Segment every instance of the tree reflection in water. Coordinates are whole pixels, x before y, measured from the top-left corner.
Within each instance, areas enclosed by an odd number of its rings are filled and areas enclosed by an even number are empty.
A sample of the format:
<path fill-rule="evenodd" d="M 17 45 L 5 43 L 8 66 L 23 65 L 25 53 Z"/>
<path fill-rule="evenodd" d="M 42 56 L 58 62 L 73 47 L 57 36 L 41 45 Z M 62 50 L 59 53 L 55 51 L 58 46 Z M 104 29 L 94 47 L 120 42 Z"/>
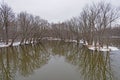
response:
<path fill-rule="evenodd" d="M 33 73 L 35 69 L 39 68 L 46 64 L 48 62 L 49 58 L 49 53 L 48 53 L 43 45 L 25 45 L 23 46 L 16 47 L 2 48 L 0 50 L 0 78 L 1 78 L 0 80 L 14 80 L 15 76 L 17 72 L 23 76 L 27 76 Z"/>
<path fill-rule="evenodd" d="M 80 73 L 83 77 L 83 80 L 113 80 L 113 75 L 111 69 L 110 58 L 110 54 L 109 52 L 105 52 L 91 51 L 86 48 L 86 47 L 79 45 L 78 45 L 74 43 L 73 44 L 71 43 L 57 42 L 52 49 L 53 49 L 53 53 L 56 55 L 60 55 L 65 57 L 67 62 L 71 63 L 76 66 L 77 66 L 80 71 Z"/>
<path fill-rule="evenodd" d="M 65 57 L 66 62 L 67 62 L 76 66 L 80 72 L 80 75 L 83 76 L 83 80 L 113 80 L 113 76 L 111 70 L 110 57 L 110 53 L 108 52 L 103 52 L 91 51 L 89 50 L 85 47 L 79 44 L 73 43 L 67 43 L 63 41 L 44 41 L 40 43 L 42 44 L 30 45 L 25 45 L 16 47 L 2 48 L 0 50 L 0 80 L 14 80 L 15 77 L 17 73 L 18 73 L 23 76 L 28 76 L 33 74 L 36 69 L 40 68 L 44 65 L 48 63 L 49 59 L 51 58 L 50 55 L 54 56 L 56 55 Z"/>
<path fill-rule="evenodd" d="M 81 50 L 76 51 L 78 52 L 74 52 L 72 51 L 68 57 L 67 55 L 67 60 L 71 63 L 75 65 L 79 68 L 81 75 L 83 76 L 84 80 L 113 80 L 113 76 L 111 72 L 110 57 L 110 55 L 107 51 L 106 53 L 94 51 L 95 52 L 88 50 L 89 49 L 83 47 L 83 49 Z"/>

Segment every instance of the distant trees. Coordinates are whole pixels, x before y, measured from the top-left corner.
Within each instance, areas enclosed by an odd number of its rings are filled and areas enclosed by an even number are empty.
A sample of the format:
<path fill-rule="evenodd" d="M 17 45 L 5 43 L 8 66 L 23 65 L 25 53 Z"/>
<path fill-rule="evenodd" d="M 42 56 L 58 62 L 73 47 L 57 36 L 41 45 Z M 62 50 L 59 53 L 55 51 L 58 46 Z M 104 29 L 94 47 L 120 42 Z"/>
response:
<path fill-rule="evenodd" d="M 67 32 L 68 32 L 66 28 L 67 27 L 65 23 L 60 23 L 56 24 L 52 24 L 52 35 L 53 33 L 52 37 L 59 38 L 63 40 L 67 38 L 68 37 Z"/>
<path fill-rule="evenodd" d="M 115 25 L 117 26 L 112 27 L 109 32 L 109 34 L 113 36 L 117 36 L 120 37 L 120 25 Z"/>
<path fill-rule="evenodd" d="M 81 40 L 85 41 L 83 42 L 88 44 L 91 45 L 94 43 L 96 47 L 97 42 L 98 43 L 101 45 L 105 44 L 108 45 L 109 41 L 110 34 L 109 34 L 111 30 L 115 30 L 115 28 L 111 28 L 116 24 L 114 22 L 118 20 L 120 15 L 119 12 L 120 10 L 118 10 L 115 8 L 113 8 L 111 4 L 101 2 L 97 4 L 93 4 L 84 8 L 78 17 L 74 17 L 71 19 L 61 23 L 48 23 L 48 21 L 43 19 L 38 16 L 35 16 L 26 12 L 21 12 L 16 16 L 10 7 L 6 4 L 1 4 L 0 9 L 0 41 L 5 43 L 8 44 L 8 42 L 11 42 L 11 47 L 15 41 L 19 41 L 21 45 L 22 44 L 27 43 L 25 44 L 31 43 L 38 42 L 44 37 L 48 37 L 59 38 L 63 40 L 67 39 L 76 40 L 79 42 Z M 120 32 L 119 30 L 118 33 Z"/>
<path fill-rule="evenodd" d="M 79 41 L 80 40 L 82 36 L 81 35 L 82 31 L 81 33 L 81 26 L 80 19 L 78 18 L 74 18 L 76 17 L 72 18 L 69 22 L 68 20 L 67 24 L 69 27 L 70 33 L 72 33 L 73 37 L 73 39 L 77 40 L 78 43 Z"/>

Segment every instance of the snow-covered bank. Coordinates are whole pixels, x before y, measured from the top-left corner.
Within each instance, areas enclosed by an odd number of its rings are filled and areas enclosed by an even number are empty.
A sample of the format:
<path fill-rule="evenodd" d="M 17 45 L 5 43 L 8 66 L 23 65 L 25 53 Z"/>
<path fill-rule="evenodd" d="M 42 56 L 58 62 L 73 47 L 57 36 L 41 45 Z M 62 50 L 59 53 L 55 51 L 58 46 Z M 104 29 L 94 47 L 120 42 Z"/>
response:
<path fill-rule="evenodd" d="M 21 42 L 15 42 L 11 45 L 13 46 L 16 46 L 28 44 L 32 44 L 33 42 L 32 40 L 31 43 L 27 41 L 28 42 L 25 42 L 21 44 L 19 43 Z M 0 48 L 7 47 L 8 47 L 12 44 L 11 43 L 10 41 L 7 45 L 4 43 L 0 43 Z"/>
<path fill-rule="evenodd" d="M 74 40 L 64 39 L 62 40 L 66 42 L 72 42 L 81 44 L 87 46 L 88 48 L 89 49 L 95 51 L 93 50 L 102 51 L 115 51 L 120 50 L 116 47 L 110 46 L 108 46 L 108 49 L 106 46 L 100 47 L 100 45 L 96 47 L 92 45 L 88 45 L 86 41 L 86 44 L 84 44 L 83 40 L 78 40 L 80 41 Z M 45 38 L 42 38 L 42 40 L 46 40 L 44 39 L 49 40 L 54 40 L 61 41 L 62 39 L 58 38 L 47 37 L 43 37 Z M 0 48 L 5 47 L 9 47 L 11 43 L 8 43 L 7 45 L 4 43 L 0 43 Z M 19 46 L 20 44 L 20 42 L 14 42 L 12 46 Z M 24 42 L 23 45 L 26 44 L 30 44 L 28 41 L 26 42 Z M 33 43 L 33 41 L 30 42 Z M 37 42 L 36 41 L 36 43 L 37 43 Z"/>
<path fill-rule="evenodd" d="M 108 48 L 105 46 L 101 47 L 89 46 L 88 45 L 88 49 L 92 50 L 103 51 L 115 51 L 120 50 L 116 47 L 110 46 L 108 46 Z"/>
<path fill-rule="evenodd" d="M 58 38 L 46 37 L 41 39 L 43 40 L 47 39 L 48 40 L 52 40 L 61 41 L 63 39 Z M 1 44 L 0 42 L 0 48 L 7 47 L 8 47 L 12 44 L 11 43 L 10 41 L 6 46 L 6 44 L 2 42 Z M 73 42 L 78 43 L 78 41 L 76 40 L 72 40 L 66 39 L 63 41 L 68 42 Z M 20 42 L 14 42 L 12 46 L 19 46 L 20 44 Z M 28 41 L 26 43 L 25 41 L 22 45 L 26 44 L 30 44 Z M 80 39 L 79 43 L 83 44 L 83 41 L 81 40 Z M 33 43 L 33 41 L 30 42 Z M 36 43 L 37 43 L 37 42 L 36 41 Z"/>
<path fill-rule="evenodd" d="M 0 43 L 0 48 L 5 47 L 9 47 L 11 43 L 8 43 L 7 45 L 4 43 Z M 14 42 L 12 46 L 16 46 L 20 45 L 20 42 Z"/>
<path fill-rule="evenodd" d="M 72 39 L 74 40 L 67 39 L 63 39 L 50 37 L 45 37 L 41 39 L 44 40 L 45 39 L 50 40 L 54 40 L 61 41 L 62 40 L 66 42 L 73 42 L 78 43 L 78 42 L 82 44 L 83 44 L 83 40 L 79 40 L 79 41 Z"/>

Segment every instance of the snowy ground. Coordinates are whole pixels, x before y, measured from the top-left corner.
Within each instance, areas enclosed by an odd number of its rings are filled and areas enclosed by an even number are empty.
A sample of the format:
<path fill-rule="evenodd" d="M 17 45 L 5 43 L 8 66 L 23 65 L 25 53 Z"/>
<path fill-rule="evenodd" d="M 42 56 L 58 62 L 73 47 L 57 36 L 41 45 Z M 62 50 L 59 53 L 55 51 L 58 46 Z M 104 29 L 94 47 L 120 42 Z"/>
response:
<path fill-rule="evenodd" d="M 12 43 L 8 43 L 7 45 L 4 43 L 0 43 L 0 47 L 10 47 L 8 46 Z M 14 41 L 13 46 L 17 46 L 20 45 L 20 42 L 15 42 Z"/>
<path fill-rule="evenodd" d="M 95 50 L 102 51 L 117 51 L 120 50 L 116 47 L 112 46 L 108 46 L 108 49 L 106 46 L 100 47 L 89 46 L 88 48 L 91 50 Z"/>
<path fill-rule="evenodd" d="M 3 47 L 10 47 L 8 46 L 12 43 L 10 41 L 7 45 L 4 43 L 0 43 L 0 48 Z M 44 39 L 51 40 L 55 40 L 60 41 L 62 39 L 56 38 L 46 37 L 48 38 L 43 38 L 44 41 Z M 73 42 L 77 43 L 77 40 L 70 40 L 66 39 L 65 42 Z M 20 42 L 14 42 L 12 46 L 19 46 L 20 44 Z M 81 41 L 80 39 L 79 43 L 83 43 L 82 39 Z M 29 44 L 29 42 L 25 42 L 25 44 Z M 30 42 L 33 43 L 33 42 L 34 41 Z"/>
<path fill-rule="evenodd" d="M 87 45 L 89 44 L 83 44 L 83 40 L 80 40 L 79 43 L 87 46 L 88 48 L 88 49 L 92 50 L 105 51 L 118 51 L 119 49 L 118 48 L 113 46 L 109 46 L 108 49 L 106 46 L 100 47 L 96 47 L 92 45 L 90 46 Z M 46 39 L 49 40 L 56 40 L 60 41 L 61 39 L 58 38 L 46 37 L 42 40 Z M 10 43 L 7 44 L 7 45 L 4 43 L 0 43 L 0 48 L 3 47 L 9 47 Z M 77 40 L 72 40 L 66 39 L 65 42 L 73 42 L 77 43 Z M 15 42 L 14 41 L 13 46 L 17 46 L 20 45 L 20 42 Z M 27 41 L 25 44 L 29 44 Z M 32 42 L 33 42 L 33 41 L 32 40 Z"/>

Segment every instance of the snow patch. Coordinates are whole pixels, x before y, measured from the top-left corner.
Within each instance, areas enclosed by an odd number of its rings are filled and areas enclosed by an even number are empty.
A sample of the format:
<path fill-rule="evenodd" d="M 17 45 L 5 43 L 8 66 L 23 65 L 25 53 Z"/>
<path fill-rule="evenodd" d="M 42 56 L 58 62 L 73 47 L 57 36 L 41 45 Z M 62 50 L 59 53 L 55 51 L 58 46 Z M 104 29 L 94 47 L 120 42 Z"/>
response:
<path fill-rule="evenodd" d="M 0 48 L 5 47 L 9 47 L 11 43 L 10 42 L 6 45 L 5 43 L 0 43 Z M 12 46 L 16 46 L 20 45 L 20 42 L 14 42 Z"/>
<path fill-rule="evenodd" d="M 109 48 L 113 51 L 117 51 L 120 50 L 116 47 L 109 46 Z"/>
<path fill-rule="evenodd" d="M 117 51 L 120 50 L 116 47 L 110 46 L 107 48 L 106 46 L 100 47 L 88 46 L 88 49 L 92 50 L 103 51 Z"/>
<path fill-rule="evenodd" d="M 7 47 L 10 46 L 3 43 L 0 43 L 0 47 Z"/>
<path fill-rule="evenodd" d="M 20 42 L 15 42 L 14 41 L 13 46 L 17 46 L 20 45 Z"/>

